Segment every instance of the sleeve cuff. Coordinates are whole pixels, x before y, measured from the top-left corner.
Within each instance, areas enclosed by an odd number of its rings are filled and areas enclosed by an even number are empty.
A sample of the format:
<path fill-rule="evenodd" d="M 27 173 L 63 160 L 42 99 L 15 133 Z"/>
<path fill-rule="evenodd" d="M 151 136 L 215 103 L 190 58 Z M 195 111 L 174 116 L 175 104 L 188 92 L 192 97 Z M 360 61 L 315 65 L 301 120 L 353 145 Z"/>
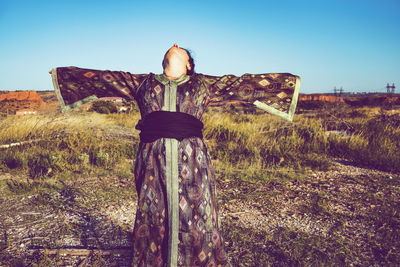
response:
<path fill-rule="evenodd" d="M 94 95 L 90 96 L 89 96 L 74 103 L 67 105 L 66 105 L 61 93 L 60 86 L 61 86 L 58 81 L 57 72 L 57 68 L 53 68 L 51 71 L 53 85 L 55 92 L 57 98 L 60 104 L 62 114 L 63 113 L 67 112 L 82 105 L 93 101 L 97 99 L 98 97 Z"/>
<path fill-rule="evenodd" d="M 287 113 L 285 112 L 280 111 L 264 103 L 257 100 L 253 102 L 255 106 L 272 114 L 278 116 L 291 122 L 293 121 L 293 118 L 296 110 L 298 99 L 300 87 L 301 79 L 297 75 L 296 79 L 295 88 L 292 98 L 291 104 Z"/>

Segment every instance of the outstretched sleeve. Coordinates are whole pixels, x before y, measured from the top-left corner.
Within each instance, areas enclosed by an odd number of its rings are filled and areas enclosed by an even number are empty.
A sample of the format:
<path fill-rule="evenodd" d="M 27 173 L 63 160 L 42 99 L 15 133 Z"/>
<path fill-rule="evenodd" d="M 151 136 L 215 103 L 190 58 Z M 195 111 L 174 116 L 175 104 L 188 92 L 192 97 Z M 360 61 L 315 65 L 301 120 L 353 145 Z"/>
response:
<path fill-rule="evenodd" d="M 58 67 L 51 70 L 53 83 L 56 94 L 61 106 L 61 111 L 64 112 L 68 111 L 83 104 L 93 101 L 101 97 L 121 97 L 127 100 L 134 100 L 141 85 L 149 74 L 132 74 L 128 72 L 103 70 L 97 70 L 72 67 Z"/>
<path fill-rule="evenodd" d="M 265 74 L 245 74 L 239 77 L 233 75 L 215 76 L 203 75 L 203 82 L 207 88 L 208 96 L 208 103 L 212 105 L 217 105 L 238 104 L 247 105 L 251 104 L 274 115 L 281 117 L 287 120 L 292 121 L 296 108 L 300 86 L 300 77 L 289 73 L 267 73 Z"/>

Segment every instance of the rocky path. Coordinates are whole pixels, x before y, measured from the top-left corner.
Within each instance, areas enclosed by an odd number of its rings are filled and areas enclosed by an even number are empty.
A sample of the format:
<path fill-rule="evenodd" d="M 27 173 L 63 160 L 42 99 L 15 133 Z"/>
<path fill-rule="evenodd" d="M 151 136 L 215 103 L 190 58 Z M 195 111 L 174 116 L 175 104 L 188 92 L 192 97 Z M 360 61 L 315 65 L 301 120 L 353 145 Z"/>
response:
<path fill-rule="evenodd" d="M 322 172 L 310 172 L 307 179 L 297 180 L 244 181 L 233 177 L 219 180 L 218 187 L 222 228 L 228 253 L 234 266 L 394 266 L 400 262 L 400 176 L 393 174 L 357 167 L 336 161 L 330 171 Z M 129 266 L 132 244 L 131 235 L 136 207 L 136 198 L 133 185 L 116 177 L 92 178 L 59 184 L 30 193 L 18 179 L 9 175 L 1 175 L 1 193 L 11 187 L 16 193 L 0 196 L 0 266 Z"/>
<path fill-rule="evenodd" d="M 332 170 L 325 172 L 311 172 L 309 179 L 298 181 L 245 182 L 234 179 L 227 183 L 221 183 L 222 201 L 221 209 L 225 224 L 224 229 L 231 257 L 235 266 L 319 266 L 395 266 L 400 264 L 400 180 L 398 175 L 348 165 L 343 162 L 335 162 Z"/>

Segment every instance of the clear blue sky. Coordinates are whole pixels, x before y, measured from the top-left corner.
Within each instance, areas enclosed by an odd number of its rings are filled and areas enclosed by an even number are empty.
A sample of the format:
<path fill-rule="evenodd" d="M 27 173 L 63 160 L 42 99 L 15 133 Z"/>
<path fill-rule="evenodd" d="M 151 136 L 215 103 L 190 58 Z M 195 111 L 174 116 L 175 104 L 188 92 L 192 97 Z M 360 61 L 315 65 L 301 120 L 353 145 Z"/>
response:
<path fill-rule="evenodd" d="M 48 70 L 57 66 L 74 66 L 97 69 L 123 70 L 135 73 L 162 73 L 161 62 L 164 53 L 174 42 L 193 51 L 198 72 L 212 75 L 279 72 L 289 72 L 302 76 L 302 93 L 329 92 L 335 86 L 342 87 L 347 91 L 383 91 L 387 82 L 395 83 L 400 93 L 400 0 L 324 0 L 227 1 L 140 1 L 62 0 L 39 1 L 0 0 L 0 90 L 52 90 L 52 84 Z"/>

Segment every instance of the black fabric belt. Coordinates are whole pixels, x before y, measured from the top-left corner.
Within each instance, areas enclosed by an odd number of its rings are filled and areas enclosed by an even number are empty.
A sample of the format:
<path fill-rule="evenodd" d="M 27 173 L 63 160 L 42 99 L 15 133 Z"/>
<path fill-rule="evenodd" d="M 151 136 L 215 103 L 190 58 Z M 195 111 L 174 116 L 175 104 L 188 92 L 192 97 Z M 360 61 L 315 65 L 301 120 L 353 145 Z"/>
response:
<path fill-rule="evenodd" d="M 163 137 L 168 138 L 174 138 L 181 141 L 185 138 L 192 137 L 203 137 L 202 132 L 203 127 L 203 123 L 199 120 L 193 116 L 186 113 L 178 112 L 160 111 L 156 111 L 149 114 L 138 122 L 135 128 L 141 131 L 140 134 L 140 138 L 141 142 L 149 143 Z"/>

